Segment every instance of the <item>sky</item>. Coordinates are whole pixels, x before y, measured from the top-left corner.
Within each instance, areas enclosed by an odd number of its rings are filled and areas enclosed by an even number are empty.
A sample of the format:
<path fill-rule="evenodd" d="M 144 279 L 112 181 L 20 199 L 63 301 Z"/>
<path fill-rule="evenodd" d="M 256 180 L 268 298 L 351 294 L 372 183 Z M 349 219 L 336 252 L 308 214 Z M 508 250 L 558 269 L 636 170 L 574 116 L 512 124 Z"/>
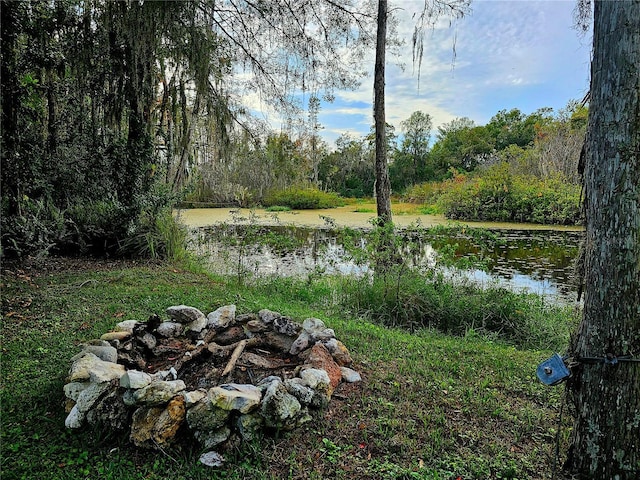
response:
<path fill-rule="evenodd" d="M 467 117 L 483 126 L 500 110 L 517 108 L 527 115 L 544 106 L 559 111 L 571 100 L 581 100 L 589 89 L 591 34 L 581 35 L 573 26 L 573 12 L 576 0 L 473 0 L 471 13 L 451 26 L 445 21 L 426 34 L 420 81 L 412 62 L 411 37 L 414 25 L 411 15 L 418 11 L 424 0 L 390 0 L 389 5 L 399 17 L 398 34 L 405 42 L 400 58 L 387 55 L 386 76 L 386 121 L 396 127 L 396 133 L 401 134 L 400 122 L 408 118 L 412 112 L 419 110 L 431 116 L 435 128 L 458 117 Z M 367 135 L 373 123 L 373 74 L 374 56 L 370 57 L 371 73 L 356 91 L 337 91 L 334 102 L 322 104 L 319 119 L 323 127 L 320 135 L 331 147 L 340 134 L 349 133 L 356 137 Z"/>

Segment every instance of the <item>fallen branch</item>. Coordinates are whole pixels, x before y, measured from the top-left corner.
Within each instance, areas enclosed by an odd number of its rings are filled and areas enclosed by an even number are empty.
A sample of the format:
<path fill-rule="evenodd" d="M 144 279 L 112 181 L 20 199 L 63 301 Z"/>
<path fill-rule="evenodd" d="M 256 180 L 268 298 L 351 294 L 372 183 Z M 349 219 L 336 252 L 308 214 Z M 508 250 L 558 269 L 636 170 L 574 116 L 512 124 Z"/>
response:
<path fill-rule="evenodd" d="M 233 370 L 238 359 L 244 350 L 249 340 L 243 340 L 239 342 L 235 348 L 227 365 L 223 371 L 221 376 L 225 376 Z"/>

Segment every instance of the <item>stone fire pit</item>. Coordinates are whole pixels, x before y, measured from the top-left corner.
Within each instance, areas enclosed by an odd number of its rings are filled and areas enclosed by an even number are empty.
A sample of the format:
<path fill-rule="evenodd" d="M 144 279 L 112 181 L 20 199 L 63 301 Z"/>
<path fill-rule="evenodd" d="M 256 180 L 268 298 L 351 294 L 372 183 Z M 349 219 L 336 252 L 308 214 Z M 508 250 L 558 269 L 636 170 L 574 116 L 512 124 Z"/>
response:
<path fill-rule="evenodd" d="M 64 392 L 67 399 L 66 427 L 75 429 L 87 424 L 100 424 L 115 430 L 128 430 L 131 441 L 138 447 L 162 449 L 184 438 L 195 437 L 205 449 L 223 447 L 226 443 L 252 439 L 261 430 L 290 430 L 310 420 L 310 411 L 326 409 L 336 386 L 342 381 L 353 382 L 360 380 L 359 374 L 348 367 L 352 361 L 347 348 L 320 319 L 308 318 L 301 325 L 278 313 L 265 309 L 256 314 L 235 315 L 236 307 L 232 304 L 205 315 L 197 308 L 181 305 L 168 307 L 166 320 L 154 314 L 146 322 L 128 321 L 119 323 L 113 331 L 83 345 L 83 350 L 73 358 Z M 210 452 L 201 461 L 216 463 L 218 458 Z"/>

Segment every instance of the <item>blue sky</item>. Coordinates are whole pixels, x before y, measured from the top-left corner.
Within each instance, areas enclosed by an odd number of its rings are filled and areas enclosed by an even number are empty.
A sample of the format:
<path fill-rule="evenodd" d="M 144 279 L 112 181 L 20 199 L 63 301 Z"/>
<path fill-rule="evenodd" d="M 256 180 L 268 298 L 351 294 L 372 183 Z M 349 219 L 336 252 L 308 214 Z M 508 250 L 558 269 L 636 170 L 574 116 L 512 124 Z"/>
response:
<path fill-rule="evenodd" d="M 436 127 L 457 117 L 468 117 L 482 126 L 499 110 L 517 108 L 526 114 L 543 107 L 562 108 L 572 99 L 582 99 L 589 87 L 591 35 L 581 35 L 572 27 L 575 0 L 473 0 L 471 13 L 450 28 L 447 22 L 426 33 L 424 53 L 419 85 L 411 60 L 411 36 L 414 24 L 410 16 L 419 10 L 423 0 L 389 0 L 390 8 L 395 8 L 400 20 L 398 31 L 406 43 L 399 58 L 387 55 L 386 100 L 387 121 L 396 127 L 396 132 L 400 134 L 400 122 L 417 110 L 430 114 Z M 373 77 L 365 78 L 359 90 L 337 92 L 334 103 L 322 105 L 319 119 L 323 126 L 322 137 L 332 146 L 339 135 L 348 132 L 356 136 L 367 135 L 372 124 Z M 456 57 L 452 65 L 454 38 Z M 373 51 L 369 62 L 373 72 Z"/>

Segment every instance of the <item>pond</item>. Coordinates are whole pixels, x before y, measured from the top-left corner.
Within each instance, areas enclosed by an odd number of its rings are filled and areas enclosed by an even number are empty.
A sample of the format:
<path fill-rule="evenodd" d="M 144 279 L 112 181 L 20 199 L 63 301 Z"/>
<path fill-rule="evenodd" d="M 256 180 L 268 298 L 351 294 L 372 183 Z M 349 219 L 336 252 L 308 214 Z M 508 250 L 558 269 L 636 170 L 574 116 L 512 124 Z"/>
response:
<path fill-rule="evenodd" d="M 219 273 L 294 276 L 304 276 L 318 272 L 363 275 L 369 271 L 369 267 L 353 260 L 343 247 L 344 238 L 339 227 L 347 224 L 336 209 L 317 212 L 304 214 L 306 222 L 289 221 L 297 215 L 292 213 L 284 224 L 281 213 L 276 216 L 264 211 L 244 211 L 208 208 L 206 212 L 181 211 L 182 222 L 193 227 L 193 249 L 211 260 L 211 269 Z M 542 225 L 474 223 L 465 224 L 473 227 L 482 226 L 485 233 L 479 235 L 457 223 L 453 227 L 431 230 L 417 229 L 419 235 L 410 227 L 404 237 L 418 250 L 412 254 L 412 265 L 433 268 L 438 262 L 438 252 L 448 252 L 449 257 L 468 258 L 472 260 L 468 269 L 460 270 L 441 265 L 446 276 L 465 278 L 481 284 L 497 283 L 517 291 L 524 290 L 550 297 L 555 301 L 574 302 L 577 294 L 573 279 L 574 264 L 583 235 L 579 228 L 555 228 Z M 419 221 L 422 226 L 453 225 L 441 217 L 430 215 L 415 219 L 395 216 L 394 223 L 406 226 Z M 368 224 L 361 214 L 348 226 L 363 228 Z M 356 243 L 366 241 L 361 237 L 355 239 Z M 479 262 L 483 268 L 474 268 Z M 310 226 L 308 220 L 315 220 Z M 201 221 L 206 216 L 208 222 Z"/>
<path fill-rule="evenodd" d="M 346 254 L 338 227 L 348 226 L 363 229 L 369 226 L 374 214 L 354 211 L 354 205 L 337 209 L 272 214 L 263 210 L 217 209 L 191 209 L 178 212 L 179 218 L 188 226 L 192 227 L 194 250 L 210 259 L 212 269 L 220 273 L 268 275 L 304 276 L 317 272 L 361 275 L 368 272 L 368 266 L 354 261 Z M 471 265 L 481 263 L 483 268 L 455 269 L 440 265 L 448 276 L 465 278 L 481 284 L 497 283 L 517 291 L 523 290 L 551 297 L 556 300 L 572 302 L 577 296 L 573 278 L 574 264 L 583 235 L 581 228 L 520 224 L 466 222 L 454 228 L 447 228 L 421 238 L 412 237 L 412 242 L 419 242 L 419 253 L 411 260 L 415 265 L 434 267 L 438 260 L 438 252 L 447 251 L 450 256 L 472 259 Z M 395 215 L 394 222 L 402 228 L 417 224 L 425 227 L 454 225 L 439 215 Z M 481 227 L 492 233 L 487 235 L 472 235 L 464 226 Z M 254 245 L 259 237 L 260 245 Z"/>

